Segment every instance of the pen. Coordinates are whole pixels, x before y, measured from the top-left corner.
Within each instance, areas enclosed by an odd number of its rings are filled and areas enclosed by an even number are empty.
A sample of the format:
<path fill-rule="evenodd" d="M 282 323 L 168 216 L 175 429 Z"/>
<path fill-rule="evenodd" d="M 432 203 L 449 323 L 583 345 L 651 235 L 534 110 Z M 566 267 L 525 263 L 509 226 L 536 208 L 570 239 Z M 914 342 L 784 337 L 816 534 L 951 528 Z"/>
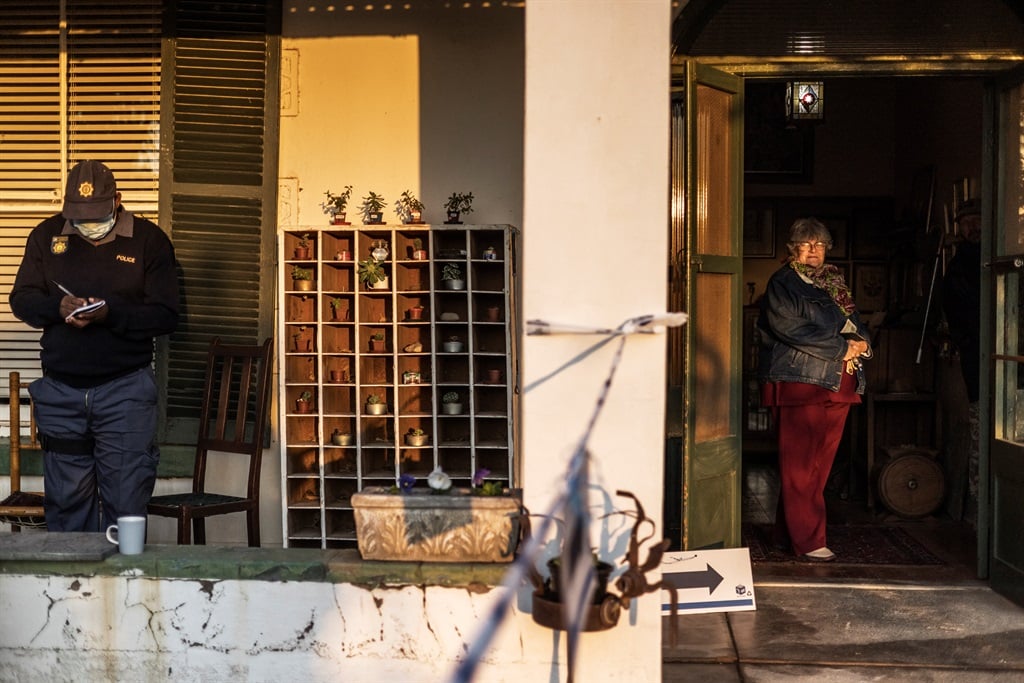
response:
<path fill-rule="evenodd" d="M 73 293 L 60 283 L 54 280 L 53 283 L 63 292 L 67 295 L 72 297 L 77 298 Z"/>

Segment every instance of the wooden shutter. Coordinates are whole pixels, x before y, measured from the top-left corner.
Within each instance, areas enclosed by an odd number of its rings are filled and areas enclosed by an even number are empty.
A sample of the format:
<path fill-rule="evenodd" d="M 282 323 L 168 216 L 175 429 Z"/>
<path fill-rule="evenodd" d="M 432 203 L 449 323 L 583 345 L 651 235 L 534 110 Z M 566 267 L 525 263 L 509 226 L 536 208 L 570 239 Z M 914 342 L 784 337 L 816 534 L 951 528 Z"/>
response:
<path fill-rule="evenodd" d="M 214 13 L 204 0 L 175 1 L 172 13 L 173 49 L 172 104 L 163 123 L 170 131 L 170 168 L 162 186 L 162 206 L 169 211 L 171 230 L 181 271 L 184 316 L 178 331 L 171 336 L 167 367 L 167 441 L 187 443 L 194 439 L 208 342 L 218 336 L 228 343 L 257 343 L 272 331 L 274 230 L 276 198 L 277 81 L 280 11 L 279 1 L 221 2 Z"/>
<path fill-rule="evenodd" d="M 161 31 L 162 13 L 161 0 L 3 0 L 4 17 L 0 24 L 0 397 L 7 397 L 7 373 L 20 370 L 24 382 L 39 376 L 39 332 L 18 321 L 9 310 L 8 297 L 29 231 L 42 219 L 60 210 L 65 176 L 70 165 L 86 157 L 102 160 L 112 168 L 127 207 L 157 219 Z"/>

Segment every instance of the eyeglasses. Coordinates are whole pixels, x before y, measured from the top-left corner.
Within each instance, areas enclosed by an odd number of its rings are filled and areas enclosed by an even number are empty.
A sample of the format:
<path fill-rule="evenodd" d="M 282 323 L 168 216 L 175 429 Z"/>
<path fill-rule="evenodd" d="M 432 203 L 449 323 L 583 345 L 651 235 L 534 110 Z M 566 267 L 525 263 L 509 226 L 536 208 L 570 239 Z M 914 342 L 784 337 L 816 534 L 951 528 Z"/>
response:
<path fill-rule="evenodd" d="M 817 250 L 825 251 L 830 246 L 828 243 L 820 241 L 814 242 L 808 242 L 805 241 L 801 242 L 797 242 L 796 245 L 799 249 L 804 251 Z"/>

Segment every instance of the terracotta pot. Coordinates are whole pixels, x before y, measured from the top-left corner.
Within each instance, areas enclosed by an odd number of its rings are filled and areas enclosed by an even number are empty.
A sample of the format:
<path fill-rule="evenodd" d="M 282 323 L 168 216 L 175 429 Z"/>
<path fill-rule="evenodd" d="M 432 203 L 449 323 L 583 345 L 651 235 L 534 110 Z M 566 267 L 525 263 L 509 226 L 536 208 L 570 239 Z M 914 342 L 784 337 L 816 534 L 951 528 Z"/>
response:
<path fill-rule="evenodd" d="M 500 383 L 502 379 L 502 371 L 498 369 L 488 369 L 486 373 L 487 381 L 489 383 Z"/>
<path fill-rule="evenodd" d="M 352 255 L 349 250 L 338 250 L 335 254 L 335 261 L 352 261 Z"/>
<path fill-rule="evenodd" d="M 418 250 L 413 250 L 411 256 L 413 260 L 427 260 L 427 251 L 423 249 Z"/>
<path fill-rule="evenodd" d="M 497 306 L 490 306 L 485 309 L 485 320 L 489 322 L 500 322 L 500 308 Z"/>
<path fill-rule="evenodd" d="M 338 383 L 343 382 L 347 380 L 347 372 L 340 370 L 330 370 L 330 376 L 331 382 Z"/>
<path fill-rule="evenodd" d="M 303 414 L 311 412 L 312 406 L 311 401 L 301 400 L 296 400 L 295 405 L 295 413 L 303 413 Z"/>
<path fill-rule="evenodd" d="M 407 310 L 407 316 L 409 320 L 423 320 L 423 314 L 425 309 L 422 307 L 416 307 Z"/>
<path fill-rule="evenodd" d="M 311 252 L 311 247 L 296 247 L 294 250 L 294 258 L 298 260 L 309 260 Z"/>
<path fill-rule="evenodd" d="M 371 339 L 369 342 L 369 348 L 371 352 L 386 352 L 387 348 L 386 344 L 386 340 L 377 340 Z"/>

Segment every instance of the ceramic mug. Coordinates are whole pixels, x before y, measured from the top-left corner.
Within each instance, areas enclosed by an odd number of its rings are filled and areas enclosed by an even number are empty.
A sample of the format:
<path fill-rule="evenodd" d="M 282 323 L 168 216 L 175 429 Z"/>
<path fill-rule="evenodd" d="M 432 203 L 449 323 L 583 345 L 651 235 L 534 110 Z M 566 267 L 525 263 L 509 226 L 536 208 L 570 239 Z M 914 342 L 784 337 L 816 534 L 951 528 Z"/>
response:
<path fill-rule="evenodd" d="M 144 548 L 146 532 L 146 516 L 125 516 L 117 518 L 117 523 L 109 526 L 106 531 L 106 537 L 108 541 L 118 545 L 120 554 L 129 555 L 141 554 Z"/>

